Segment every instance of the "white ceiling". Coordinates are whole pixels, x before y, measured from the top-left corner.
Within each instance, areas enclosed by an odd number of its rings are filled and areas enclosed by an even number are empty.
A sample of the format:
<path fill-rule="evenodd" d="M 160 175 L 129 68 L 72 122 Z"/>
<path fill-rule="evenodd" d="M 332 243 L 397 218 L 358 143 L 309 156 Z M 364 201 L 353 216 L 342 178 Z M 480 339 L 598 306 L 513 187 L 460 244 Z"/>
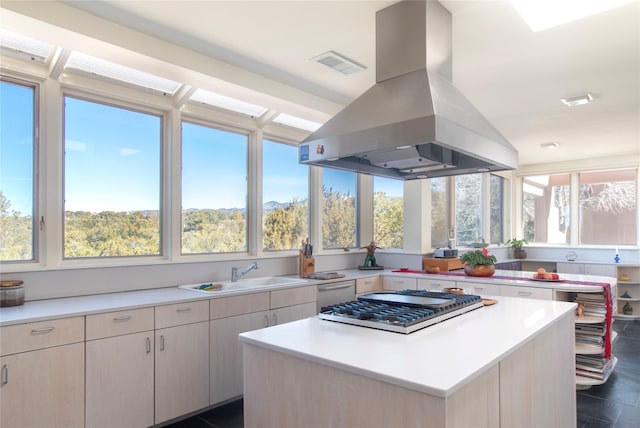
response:
<path fill-rule="evenodd" d="M 474 1 L 442 0 L 453 15 L 453 82 L 520 152 L 520 165 L 624 155 L 638 160 L 640 154 L 640 0 L 604 13 L 533 34 L 507 1 L 478 0 Z M 302 105 L 320 113 L 307 119 L 328 118 L 375 83 L 375 11 L 396 2 L 359 0 L 355 1 L 306 0 L 290 1 L 126 1 L 65 1 L 63 5 L 72 7 L 222 61 L 266 78 L 264 82 L 249 79 L 244 73 L 228 73 L 217 77 L 240 86 L 251 86 L 251 93 L 263 89 L 271 95 Z M 346 77 L 313 62 L 310 58 L 333 49 L 368 68 Z M 560 102 L 560 98 L 580 95 L 591 92 L 596 100 L 590 104 L 569 109 Z M 81 23 L 76 22 L 67 26 L 88 34 L 99 29 L 81 28 Z M 544 142 L 558 142 L 559 148 L 553 151 L 539 147 Z M 48 14 L 45 19 L 64 26 L 64 19 Z M 127 48 L 144 50 L 131 40 Z M 11 1 L 3 1 L 2 7 L 12 8 Z M 104 40 L 116 35 L 103 35 Z"/>

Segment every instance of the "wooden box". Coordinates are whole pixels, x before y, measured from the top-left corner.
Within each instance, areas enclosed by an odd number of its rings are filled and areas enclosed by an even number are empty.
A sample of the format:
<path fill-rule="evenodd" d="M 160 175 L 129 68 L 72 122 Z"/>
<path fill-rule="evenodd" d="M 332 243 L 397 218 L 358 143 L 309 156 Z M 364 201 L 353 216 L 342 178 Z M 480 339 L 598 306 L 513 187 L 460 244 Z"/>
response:
<path fill-rule="evenodd" d="M 458 258 L 423 258 L 423 270 L 425 270 L 429 267 L 438 267 L 441 272 L 447 272 L 458 269 L 463 269 L 463 265 Z"/>
<path fill-rule="evenodd" d="M 305 277 L 315 272 L 315 259 L 312 257 L 305 257 L 303 252 L 301 250 L 299 253 L 299 274 L 301 277 Z"/>

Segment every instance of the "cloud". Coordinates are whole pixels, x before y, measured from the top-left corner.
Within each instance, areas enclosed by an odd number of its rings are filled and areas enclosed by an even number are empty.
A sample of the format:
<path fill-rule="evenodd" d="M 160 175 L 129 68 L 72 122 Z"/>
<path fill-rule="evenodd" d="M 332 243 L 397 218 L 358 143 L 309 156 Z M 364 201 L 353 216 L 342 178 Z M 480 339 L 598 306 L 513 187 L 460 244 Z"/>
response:
<path fill-rule="evenodd" d="M 86 152 L 87 148 L 87 143 L 82 141 L 68 140 L 69 139 L 65 140 L 65 150 L 70 151 Z"/>
<path fill-rule="evenodd" d="M 143 152 L 142 151 L 138 149 L 122 148 L 120 150 L 120 156 L 123 157 L 129 156 L 132 155 L 139 153 Z"/>

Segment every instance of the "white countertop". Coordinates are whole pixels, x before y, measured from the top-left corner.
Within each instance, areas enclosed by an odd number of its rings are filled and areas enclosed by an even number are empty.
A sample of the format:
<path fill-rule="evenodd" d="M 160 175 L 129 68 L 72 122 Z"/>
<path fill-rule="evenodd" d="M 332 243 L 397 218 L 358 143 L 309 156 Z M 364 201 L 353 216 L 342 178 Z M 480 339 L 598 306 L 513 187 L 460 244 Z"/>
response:
<path fill-rule="evenodd" d="M 481 308 L 407 335 L 322 320 L 316 317 L 241 334 L 241 341 L 305 359 L 436 396 L 447 397 L 569 312 L 574 312 L 575 303 L 503 297 L 496 297 L 498 304 Z"/>

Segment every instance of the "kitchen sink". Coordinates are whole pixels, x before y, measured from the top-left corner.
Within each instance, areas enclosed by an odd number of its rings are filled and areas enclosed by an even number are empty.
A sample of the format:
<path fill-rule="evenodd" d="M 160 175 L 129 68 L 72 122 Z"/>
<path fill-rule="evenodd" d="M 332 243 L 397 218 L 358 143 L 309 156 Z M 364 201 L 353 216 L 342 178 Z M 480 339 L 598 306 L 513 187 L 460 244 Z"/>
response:
<path fill-rule="evenodd" d="M 229 281 L 211 282 L 212 288 L 208 289 L 203 289 L 199 288 L 204 284 L 192 284 L 179 286 L 179 288 L 204 293 L 217 293 L 227 291 L 231 291 L 254 288 L 260 287 L 293 284 L 300 283 L 300 284 L 308 282 L 307 280 L 299 278 L 293 278 L 273 276 L 267 276 L 263 277 L 246 278 L 233 282 Z"/>

